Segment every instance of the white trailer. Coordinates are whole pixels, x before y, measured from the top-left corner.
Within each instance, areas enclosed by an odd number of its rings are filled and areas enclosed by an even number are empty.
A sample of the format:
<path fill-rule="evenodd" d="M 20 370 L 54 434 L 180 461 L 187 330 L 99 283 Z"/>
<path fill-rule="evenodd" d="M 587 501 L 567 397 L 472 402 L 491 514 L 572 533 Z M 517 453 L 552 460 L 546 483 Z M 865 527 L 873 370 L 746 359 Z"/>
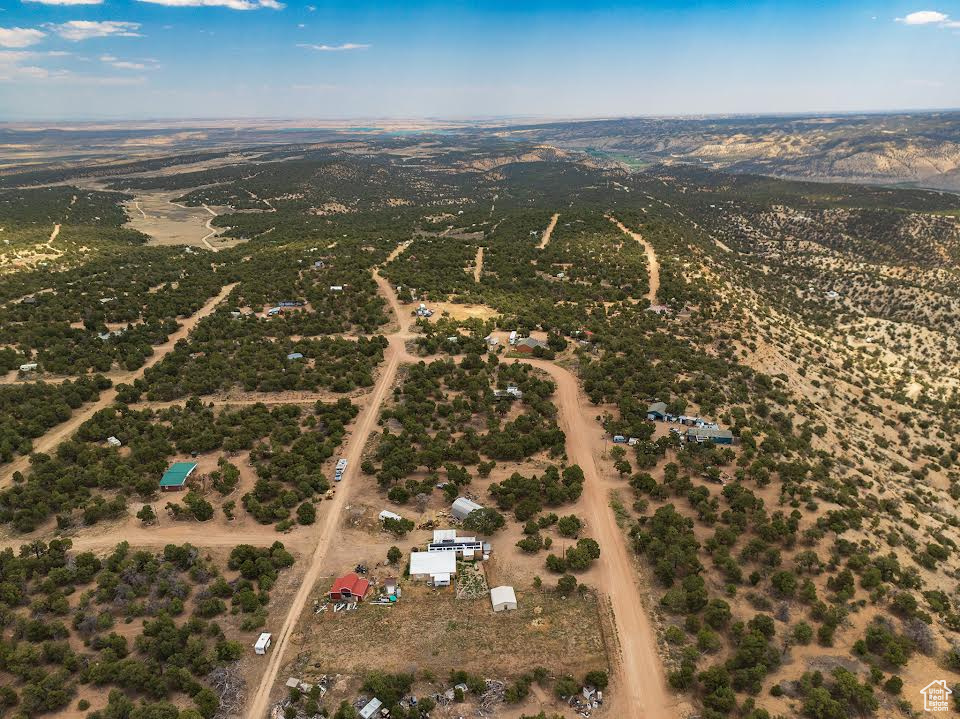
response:
<path fill-rule="evenodd" d="M 254 646 L 255 653 L 259 655 L 265 655 L 267 649 L 271 646 L 272 640 L 272 634 L 264 632 L 260 634 L 260 635 Z"/>

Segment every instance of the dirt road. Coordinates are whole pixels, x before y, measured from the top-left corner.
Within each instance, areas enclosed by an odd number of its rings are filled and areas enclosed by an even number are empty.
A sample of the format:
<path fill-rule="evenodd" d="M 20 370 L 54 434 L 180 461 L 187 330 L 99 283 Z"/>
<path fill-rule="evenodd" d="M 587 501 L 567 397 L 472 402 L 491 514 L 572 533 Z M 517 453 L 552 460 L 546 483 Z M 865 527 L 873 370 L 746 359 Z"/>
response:
<path fill-rule="evenodd" d="M 279 393 L 273 396 L 266 392 L 263 396 L 252 396 L 232 398 L 228 397 L 214 397 L 202 396 L 198 398 L 204 406 L 225 407 L 243 407 L 261 404 L 268 406 L 275 405 L 311 405 L 317 402 L 334 403 L 343 398 L 351 398 L 350 394 L 342 394 L 322 392 L 303 392 L 296 396 L 290 396 Z M 159 410 L 183 406 L 191 397 L 182 397 L 176 400 L 162 401 L 142 401 L 135 404 L 138 410 L 148 409 Z"/>
<path fill-rule="evenodd" d="M 542 236 L 537 248 L 541 250 L 545 248 L 549 242 L 559 218 L 559 213 L 555 213 L 552 217 Z"/>
<path fill-rule="evenodd" d="M 205 204 L 201 206 L 213 216 L 207 221 L 205 226 L 209 232 L 208 234 L 201 238 L 201 243 L 207 248 L 213 252 L 219 251 L 207 241 L 210 240 L 208 239 L 218 234 L 218 230 L 212 226 L 212 220 L 217 217 L 217 213 Z"/>
<path fill-rule="evenodd" d="M 224 300 L 236 284 L 231 284 L 222 288 L 216 296 L 207 301 L 199 311 L 182 322 L 178 330 L 170 335 L 165 343 L 153 348 L 153 353 L 140 369 L 120 375 L 114 375 L 114 386 L 101 393 L 97 401 L 87 405 L 72 414 L 68 420 L 56 426 L 34 442 L 32 452 L 37 453 L 47 453 L 53 450 L 62 442 L 67 439 L 86 421 L 92 417 L 94 413 L 112 404 L 117 397 L 116 384 L 121 382 L 129 384 L 141 377 L 147 369 L 155 365 L 169 353 L 180 339 L 186 338 L 199 321 L 213 312 L 218 304 Z M 29 466 L 29 454 L 18 457 L 12 462 L 0 468 L 0 487 L 7 486 L 16 471 L 24 472 Z"/>
<path fill-rule="evenodd" d="M 363 449 L 375 427 L 382 403 L 394 384 L 400 361 L 409 359 L 404 347 L 411 322 L 409 312 L 404 312 L 390 283 L 374 269 L 373 276 L 396 316 L 399 330 L 388 337 L 390 344 L 385 353 L 385 366 L 378 378 L 372 394 L 360 413 L 341 456 L 347 459 L 348 464 L 340 487 L 323 518 L 315 527 L 316 544 L 307 568 L 281 627 L 273 633 L 273 642 L 270 652 L 270 658 L 258 688 L 246 710 L 247 719 L 265 719 L 270 705 L 270 696 L 280 670 L 289 641 L 320 574 L 323 560 L 328 551 L 353 488 L 358 481 L 357 477 Z M 404 249 L 401 245 L 387 260 L 395 258 Z"/>
<path fill-rule="evenodd" d="M 586 517 L 588 534 L 600 544 L 602 553 L 597 563 L 599 571 L 599 587 L 615 587 L 608 595 L 613 613 L 619 647 L 619 660 L 616 664 L 614 691 L 609 693 L 606 708 L 610 716 L 638 719 L 673 719 L 676 702 L 667 689 L 654 630 L 641 602 L 642 590 L 638 584 L 633 560 L 609 503 L 610 490 L 620 485 L 604 478 L 597 465 L 596 457 L 602 453 L 604 446 L 603 430 L 592 417 L 588 400 L 580 391 L 577 379 L 573 374 L 549 361 L 530 359 L 508 360 L 528 363 L 548 373 L 558 386 L 554 398 L 559 410 L 559 425 L 566 435 L 568 459 L 582 468 L 585 476 L 584 491 L 579 504 Z"/>
<path fill-rule="evenodd" d="M 110 531 L 99 534 L 85 533 L 66 537 L 71 539 L 74 551 L 110 551 L 121 541 L 126 541 L 135 547 L 163 547 L 170 543 L 179 544 L 188 542 L 198 547 L 208 548 L 221 547 L 232 548 L 239 544 L 249 544 L 255 546 L 269 546 L 279 538 L 271 526 L 250 530 L 238 531 L 231 527 L 210 527 L 208 523 L 166 521 L 158 526 L 124 526 L 121 533 Z M 287 549 L 305 553 L 309 551 L 307 537 L 286 534 L 281 538 Z M 33 537 L 0 540 L 0 551 L 9 548 L 16 552 L 22 545 L 32 543 Z M 45 542 L 50 537 L 42 537 Z"/>
<path fill-rule="evenodd" d="M 388 264 L 394 260 L 407 249 L 412 242 L 412 239 L 401 243 L 390 253 L 383 263 L 384 265 Z"/>
<path fill-rule="evenodd" d="M 483 246 L 479 246 L 477 250 L 474 266 L 473 275 L 475 283 L 480 283 L 483 268 L 484 248 Z"/>
<path fill-rule="evenodd" d="M 649 289 L 647 296 L 650 306 L 657 305 L 657 295 L 660 283 L 659 276 L 659 264 L 654 249 L 650 243 L 646 240 L 640 234 L 629 229 L 613 216 L 608 215 L 608 219 L 614 224 L 623 232 L 641 244 L 645 251 L 648 263 L 649 279 Z"/>
<path fill-rule="evenodd" d="M 63 254 L 62 251 L 52 246 L 55 240 L 56 240 L 61 230 L 61 224 L 56 223 L 53 228 L 48 240 L 45 244 L 46 251 L 59 257 L 59 256 Z"/>

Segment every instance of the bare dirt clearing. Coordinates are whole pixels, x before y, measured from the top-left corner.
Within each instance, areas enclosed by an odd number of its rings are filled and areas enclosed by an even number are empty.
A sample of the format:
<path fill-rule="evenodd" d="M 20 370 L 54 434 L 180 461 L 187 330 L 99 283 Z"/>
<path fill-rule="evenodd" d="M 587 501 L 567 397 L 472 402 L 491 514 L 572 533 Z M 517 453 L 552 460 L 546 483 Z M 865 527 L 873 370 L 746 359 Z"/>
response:
<path fill-rule="evenodd" d="M 419 671 L 429 670 L 439 677 L 446 677 L 451 670 L 463 670 L 489 677 L 491 670 L 510 676 L 518 676 L 539 665 L 556 674 L 580 675 L 606 665 L 604 639 L 600 626 L 601 607 L 593 594 L 563 598 L 552 592 L 518 591 L 518 610 L 494 614 L 488 598 L 456 600 L 454 588 L 432 589 L 423 584 L 404 582 L 402 600 L 392 607 L 365 605 L 353 613 L 306 612 L 299 629 L 303 636 L 305 659 L 308 665 L 320 664 L 319 672 L 361 675 L 369 671 L 406 672 L 415 657 Z M 403 651 L 384 652 L 385 636 L 395 646 Z M 329 653 L 330 646 L 351 646 L 350 652 Z"/>
<path fill-rule="evenodd" d="M 455 320 L 464 320 L 475 318 L 486 320 L 499 316 L 500 313 L 487 305 L 469 304 L 462 304 L 450 302 L 427 302 L 428 306 L 436 312 L 431 319 L 434 321 L 442 316 L 446 315 Z"/>
<path fill-rule="evenodd" d="M 175 198 L 182 195 L 184 191 L 137 191 L 133 200 L 126 202 L 125 207 L 130 218 L 125 227 L 142 232 L 152 238 L 148 245 L 163 246 L 178 245 L 199 246 L 211 250 L 234 246 L 240 242 L 234 239 L 219 240 L 218 236 L 222 229 L 211 227 L 212 218 L 231 208 L 190 207 L 172 202 Z"/>

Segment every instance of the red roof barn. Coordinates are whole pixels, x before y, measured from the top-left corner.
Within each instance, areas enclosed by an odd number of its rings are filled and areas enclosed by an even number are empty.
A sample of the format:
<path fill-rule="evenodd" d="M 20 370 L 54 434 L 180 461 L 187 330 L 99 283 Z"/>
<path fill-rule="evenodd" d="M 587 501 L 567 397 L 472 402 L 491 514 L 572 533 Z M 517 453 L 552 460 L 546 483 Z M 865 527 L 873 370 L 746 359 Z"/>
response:
<path fill-rule="evenodd" d="M 370 584 L 368 580 L 360 578 L 356 573 L 349 573 L 337 579 L 336 579 L 329 593 L 330 600 L 362 600 L 367 593 L 369 589 Z"/>

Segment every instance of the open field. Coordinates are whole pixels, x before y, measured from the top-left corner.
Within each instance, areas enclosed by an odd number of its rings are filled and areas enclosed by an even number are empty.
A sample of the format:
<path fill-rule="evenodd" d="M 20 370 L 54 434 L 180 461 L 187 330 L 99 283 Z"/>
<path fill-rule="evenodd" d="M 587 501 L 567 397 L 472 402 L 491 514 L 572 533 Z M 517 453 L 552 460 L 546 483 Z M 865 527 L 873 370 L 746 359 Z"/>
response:
<path fill-rule="evenodd" d="M 133 200 L 128 201 L 125 205 L 130 219 L 127 226 L 152 237 L 151 243 L 159 246 L 170 245 L 184 245 L 204 247 L 206 249 L 218 249 L 235 245 L 237 241 L 221 240 L 217 237 L 220 231 L 209 226 L 210 216 L 222 213 L 226 208 L 189 207 L 173 202 L 182 192 L 151 192 L 139 191 Z"/>
<path fill-rule="evenodd" d="M 427 671 L 444 678 L 452 669 L 487 675 L 495 669 L 497 677 L 515 678 L 535 666 L 545 666 L 553 675 L 568 674 L 579 676 L 590 670 L 607 668 L 602 623 L 603 608 L 592 595 L 563 599 L 531 589 L 517 587 L 519 610 L 511 612 L 492 613 L 488 599 L 456 600 L 453 588 L 435 589 L 407 581 L 403 586 L 403 598 L 393 607 L 363 606 L 357 612 L 335 614 L 329 610 L 316 615 L 310 607 L 299 624 L 300 636 L 293 641 L 300 649 L 297 662 L 317 672 L 362 675 L 368 671 L 406 672 L 413 663 L 419 672 Z M 352 651 L 331 657 L 330 646 L 350 646 Z"/>

